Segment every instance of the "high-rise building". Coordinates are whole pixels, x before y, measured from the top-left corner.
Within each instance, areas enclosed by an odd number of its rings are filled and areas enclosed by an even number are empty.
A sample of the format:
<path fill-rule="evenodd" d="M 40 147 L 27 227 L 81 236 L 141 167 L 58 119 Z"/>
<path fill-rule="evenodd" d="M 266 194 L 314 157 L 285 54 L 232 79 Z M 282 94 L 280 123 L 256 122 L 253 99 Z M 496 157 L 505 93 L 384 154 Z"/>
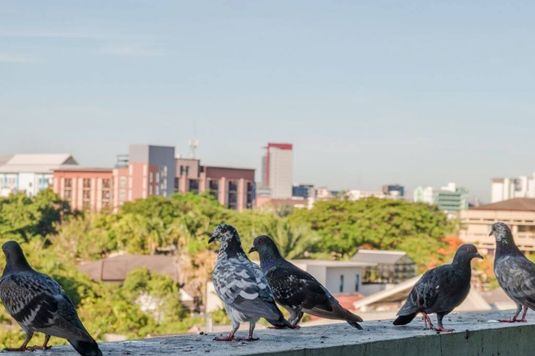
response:
<path fill-rule="evenodd" d="M 63 199 L 68 201 L 74 209 L 83 210 L 99 211 L 103 209 L 116 210 L 125 202 L 156 195 L 167 197 L 174 193 L 175 169 L 175 151 L 173 147 L 146 145 L 130 145 L 128 155 L 122 155 L 115 168 L 60 167 L 54 170 L 54 191 Z"/>
<path fill-rule="evenodd" d="M 288 143 L 268 143 L 265 154 L 262 158 L 262 188 L 266 187 L 269 188 L 269 193 L 272 199 L 286 199 L 292 197 L 293 173 L 293 145 Z"/>
<path fill-rule="evenodd" d="M 207 166 L 201 166 L 198 159 L 175 158 L 175 147 L 144 145 L 130 145 L 128 155 L 119 155 L 116 166 L 112 168 L 92 168 L 72 166 L 72 167 L 63 166 L 54 170 L 54 191 L 63 199 L 69 202 L 74 209 L 82 210 L 99 211 L 105 209 L 116 212 L 123 203 L 156 195 L 167 197 L 177 192 L 182 193 L 190 192 L 197 193 L 209 192 L 223 205 L 233 209 L 241 210 L 254 207 L 255 198 L 255 169 Z"/>
<path fill-rule="evenodd" d="M 210 194 L 223 205 L 229 208 L 239 210 L 254 208 L 255 198 L 255 169 L 229 167 L 207 166 L 200 165 L 200 160 L 192 158 L 178 158 L 176 161 L 176 166 L 175 191 L 181 193 L 189 192 L 202 193 L 207 192 Z"/>
<path fill-rule="evenodd" d="M 386 196 L 393 198 L 397 198 L 402 199 L 404 198 L 405 190 L 404 186 L 397 184 L 390 184 L 386 185 L 383 185 L 382 190 L 383 194 Z"/>
<path fill-rule="evenodd" d="M 493 178 L 491 181 L 491 201 L 492 203 L 515 198 L 535 198 L 535 172 L 530 176 L 523 176 L 512 178 Z"/>
<path fill-rule="evenodd" d="M 294 185 L 292 189 L 292 196 L 294 197 L 298 197 L 302 198 L 307 199 L 314 196 L 314 186 L 311 184 L 301 184 L 299 185 Z"/>
<path fill-rule="evenodd" d="M 413 200 L 416 202 L 424 202 L 430 204 L 436 204 L 439 208 L 441 210 L 453 215 L 460 211 L 468 208 L 468 192 L 465 188 L 457 187 L 455 183 L 448 183 L 448 185 L 444 186 L 437 190 L 431 187 L 418 187 L 413 190 Z"/>

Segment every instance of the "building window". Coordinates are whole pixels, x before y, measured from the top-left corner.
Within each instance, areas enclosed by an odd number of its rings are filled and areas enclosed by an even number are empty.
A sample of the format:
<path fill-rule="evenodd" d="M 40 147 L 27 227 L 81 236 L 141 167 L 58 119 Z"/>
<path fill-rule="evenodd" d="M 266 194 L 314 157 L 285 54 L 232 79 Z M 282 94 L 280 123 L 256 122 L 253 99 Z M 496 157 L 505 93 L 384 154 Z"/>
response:
<path fill-rule="evenodd" d="M 72 179 L 70 178 L 66 178 L 64 179 L 64 183 L 63 198 L 66 200 L 70 201 L 72 198 Z"/>
<path fill-rule="evenodd" d="M 255 195 L 255 191 L 253 182 L 247 182 L 246 189 L 247 189 L 246 194 L 246 208 L 248 209 L 252 209 Z"/>
<path fill-rule="evenodd" d="M 360 276 L 361 275 L 357 274 L 355 276 L 355 292 L 358 292 L 359 290 L 360 280 Z"/>
<path fill-rule="evenodd" d="M 178 175 L 183 176 L 188 176 L 189 174 L 189 166 L 182 166 L 181 164 L 180 169 L 180 174 Z"/>
<path fill-rule="evenodd" d="M 83 186 L 82 193 L 82 208 L 85 209 L 89 209 L 91 206 L 91 179 L 85 178 L 84 178 L 82 182 L 82 188 Z"/>
<path fill-rule="evenodd" d="M 174 190 L 175 192 L 179 192 L 180 190 L 180 178 L 176 177 L 175 176 L 174 183 Z"/>
<path fill-rule="evenodd" d="M 339 292 L 342 293 L 344 292 L 344 275 L 340 275 L 340 281 L 339 288 Z"/>
<path fill-rule="evenodd" d="M 111 189 L 111 179 L 103 179 L 102 181 L 102 185 L 103 189 Z"/>
<path fill-rule="evenodd" d="M 101 196 L 102 208 L 106 208 L 106 209 L 111 207 L 112 196 L 111 192 L 112 186 L 111 179 L 107 178 L 106 179 L 102 179 L 102 189 Z"/>
<path fill-rule="evenodd" d="M 228 184 L 228 191 L 227 195 L 228 199 L 227 207 L 231 209 L 237 209 L 237 201 L 238 203 L 237 194 L 237 183 L 234 181 L 229 181 Z"/>
<path fill-rule="evenodd" d="M 189 192 L 198 193 L 199 191 L 199 184 L 198 180 L 194 179 L 189 179 L 189 185 L 188 190 Z"/>
<path fill-rule="evenodd" d="M 210 195 L 214 197 L 217 201 L 218 200 L 219 192 L 219 184 L 218 180 L 210 180 L 209 183 L 209 191 Z"/>

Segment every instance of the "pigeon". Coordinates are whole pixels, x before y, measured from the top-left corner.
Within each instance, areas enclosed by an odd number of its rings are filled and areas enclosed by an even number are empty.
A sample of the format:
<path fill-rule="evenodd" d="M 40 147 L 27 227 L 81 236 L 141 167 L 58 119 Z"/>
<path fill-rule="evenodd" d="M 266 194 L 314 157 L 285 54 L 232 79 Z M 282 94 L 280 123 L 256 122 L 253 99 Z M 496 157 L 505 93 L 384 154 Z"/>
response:
<path fill-rule="evenodd" d="M 51 336 L 66 338 L 80 355 L 95 356 L 103 355 L 96 342 L 89 334 L 79 319 L 74 305 L 62 288 L 55 280 L 44 274 L 37 272 L 29 265 L 19 244 L 14 241 L 9 241 L 3 244 L 2 249 L 6 258 L 6 266 L 0 281 L 0 298 L 8 312 L 24 330 L 26 337 L 22 345 L 18 348 L 5 349 L 9 351 L 22 351 L 49 348 L 48 343 Z M 33 336 L 34 332 L 41 332 L 45 334 L 45 340 L 42 347 L 27 347 L 29 342 Z"/>
<path fill-rule="evenodd" d="M 500 286 L 511 299 L 515 302 L 517 309 L 513 317 L 507 320 L 498 320 L 501 322 L 526 322 L 526 316 L 528 308 L 535 310 L 535 264 L 525 257 L 516 245 L 513 238 L 510 228 L 505 224 L 500 221 L 492 225 L 490 235 L 494 235 L 496 242 L 496 248 L 494 264 L 494 271 Z M 519 314 L 523 310 L 522 317 L 518 319 Z"/>
<path fill-rule="evenodd" d="M 221 244 L 212 278 L 215 290 L 217 294 L 223 302 L 226 311 L 232 322 L 232 329 L 228 336 L 214 338 L 218 341 L 231 341 L 235 338 L 235 334 L 239 327 L 241 322 L 249 322 L 249 334 L 245 341 L 254 341 L 259 339 L 253 337 L 255 324 L 259 318 L 263 317 L 277 328 L 291 328 L 290 323 L 286 320 L 274 301 L 273 294 L 263 273 L 259 266 L 250 261 L 242 248 L 238 232 L 233 226 L 226 224 L 219 224 L 210 236 L 209 243 L 218 240 Z"/>
<path fill-rule="evenodd" d="M 363 321 L 361 317 L 352 313 L 340 305 L 330 292 L 310 274 L 300 269 L 282 257 L 276 245 L 270 237 L 264 235 L 256 237 L 250 250 L 249 253 L 257 251 L 260 257 L 260 265 L 274 294 L 275 301 L 286 309 L 290 314 L 289 321 L 292 326 L 296 327 L 305 313 L 324 318 L 344 320 L 357 329 L 363 329 L 359 323 Z"/>
<path fill-rule="evenodd" d="M 458 248 L 455 255 L 452 263 L 440 266 L 427 271 L 418 281 L 412 289 L 404 304 L 398 313 L 398 318 L 392 323 L 395 325 L 405 325 L 412 321 L 419 312 L 423 313 L 423 318 L 426 328 L 433 329 L 438 332 L 450 332 L 454 329 L 445 329 L 443 325 L 443 317 L 448 314 L 456 307 L 462 303 L 469 293 L 471 276 L 471 267 L 470 263 L 473 258 L 483 258 L 478 252 L 476 247 L 471 244 L 464 244 Z M 437 313 L 438 327 L 434 328 L 430 318 L 428 314 Z"/>

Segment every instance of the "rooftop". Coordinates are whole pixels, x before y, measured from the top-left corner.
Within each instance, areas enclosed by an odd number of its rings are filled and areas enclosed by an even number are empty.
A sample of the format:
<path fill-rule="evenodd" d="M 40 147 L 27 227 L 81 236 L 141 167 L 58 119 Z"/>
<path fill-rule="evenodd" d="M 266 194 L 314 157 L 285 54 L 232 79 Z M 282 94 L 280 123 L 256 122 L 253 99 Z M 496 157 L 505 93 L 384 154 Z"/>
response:
<path fill-rule="evenodd" d="M 406 253 L 402 251 L 395 251 L 375 250 L 359 249 L 356 254 L 352 257 L 352 261 L 367 263 L 393 264 L 397 263 L 401 259 L 407 256 L 408 257 Z"/>
<path fill-rule="evenodd" d="M 65 165 L 76 165 L 79 163 L 69 154 L 63 153 L 65 154 L 15 154 L 0 167 L 0 172 L 6 173 L 25 172 L 45 173 L 49 173 L 54 169 L 58 168 Z"/>
<path fill-rule="evenodd" d="M 150 271 L 168 275 L 176 281 L 179 279 L 179 269 L 174 257 L 170 256 L 154 255 L 130 255 L 126 254 L 111 257 L 101 260 L 79 264 L 79 270 L 87 275 L 94 280 L 122 282 L 125 279 L 127 274 L 131 271 L 137 268 L 145 267 Z"/>
<path fill-rule="evenodd" d="M 65 166 L 62 166 L 52 170 L 54 171 L 59 171 L 78 172 L 112 172 L 114 168 L 98 167 L 90 167 L 70 166 Z"/>
<path fill-rule="evenodd" d="M 144 355 L 171 354 L 224 356 L 231 355 L 276 355 L 299 356 L 315 355 L 368 356 L 374 355 L 389 356 L 416 356 L 477 355 L 530 355 L 533 351 L 533 341 L 535 337 L 535 322 L 510 324 L 497 322 L 497 320 L 509 317 L 512 311 L 484 313 L 453 313 L 444 318 L 445 327 L 455 328 L 455 332 L 438 334 L 429 330 L 424 330 L 422 321 L 418 318 L 406 326 L 394 327 L 391 320 L 362 322 L 364 330 L 359 331 L 344 323 L 307 327 L 295 330 L 259 330 L 254 333 L 260 339 L 255 342 L 234 341 L 230 342 L 213 342 L 214 333 L 163 337 L 149 339 L 108 343 L 102 343 L 100 347 L 105 355 Z M 73 350 L 70 346 L 53 347 L 50 351 L 34 351 L 32 355 L 71 355 Z M 245 336 L 247 327 L 244 323 L 238 332 L 238 336 Z M 15 355 L 23 355 L 26 353 L 11 353 Z M 527 319 L 533 319 L 531 312 Z"/>
<path fill-rule="evenodd" d="M 535 198 L 514 198 L 512 199 L 506 200 L 489 204 L 479 206 L 470 210 L 481 210 L 504 211 L 535 211 Z"/>
<path fill-rule="evenodd" d="M 374 266 L 377 264 L 373 263 L 350 261 L 341 261 L 323 260 L 301 259 L 295 259 L 290 261 L 295 264 L 314 266 L 337 267 L 365 267 Z"/>

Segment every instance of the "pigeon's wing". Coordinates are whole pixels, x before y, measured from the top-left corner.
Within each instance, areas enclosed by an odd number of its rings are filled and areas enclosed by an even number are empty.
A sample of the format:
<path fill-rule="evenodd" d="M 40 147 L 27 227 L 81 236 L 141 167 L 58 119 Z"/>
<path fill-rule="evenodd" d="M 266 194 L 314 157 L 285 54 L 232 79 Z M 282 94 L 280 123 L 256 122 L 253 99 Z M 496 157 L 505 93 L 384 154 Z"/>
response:
<path fill-rule="evenodd" d="M 333 297 L 315 278 L 308 273 L 293 266 L 276 266 L 270 269 L 266 274 L 276 300 L 282 305 L 292 307 L 299 307 L 307 309 L 318 308 L 325 311 L 332 311 L 332 304 Z"/>
<path fill-rule="evenodd" d="M 427 310 L 434 305 L 439 297 L 441 277 L 446 266 L 441 266 L 428 271 L 418 280 L 412 289 L 404 304 L 397 314 L 401 316 L 413 314 L 422 311 Z"/>
<path fill-rule="evenodd" d="M 535 265 L 533 263 L 523 256 L 505 256 L 496 262 L 495 269 L 496 276 L 499 283 L 506 293 L 510 297 L 516 302 L 535 310 Z"/>
<path fill-rule="evenodd" d="M 216 291 L 225 304 L 230 306 L 248 316 L 255 317 L 262 317 L 276 320 L 280 318 L 281 314 L 274 301 L 271 290 L 261 270 L 254 264 L 248 260 L 235 258 L 230 258 L 219 263 L 214 272 L 213 280 Z"/>
<path fill-rule="evenodd" d="M 48 276 L 34 272 L 10 274 L 0 280 L 0 297 L 10 315 L 23 327 L 32 330 L 44 330 L 51 335 L 72 339 L 91 339 L 78 317 L 74 306 L 59 284 Z"/>

